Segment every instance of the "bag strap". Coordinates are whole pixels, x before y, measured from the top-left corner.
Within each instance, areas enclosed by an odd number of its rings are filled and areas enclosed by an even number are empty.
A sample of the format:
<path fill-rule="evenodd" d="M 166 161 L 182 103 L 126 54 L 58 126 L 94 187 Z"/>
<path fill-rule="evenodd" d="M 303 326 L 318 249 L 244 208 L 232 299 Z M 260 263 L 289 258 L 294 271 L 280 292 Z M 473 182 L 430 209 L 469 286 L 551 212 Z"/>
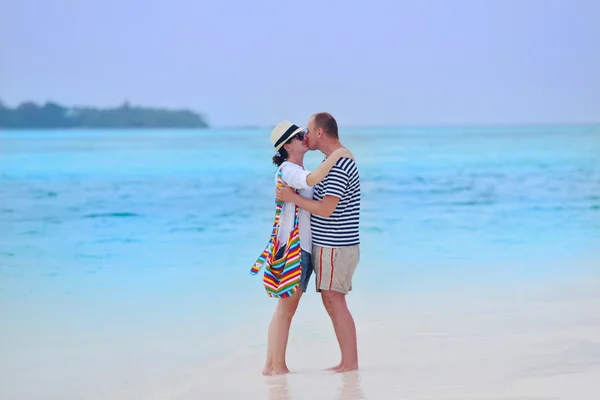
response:
<path fill-rule="evenodd" d="M 267 245 L 252 267 L 250 273 L 254 275 L 254 274 L 258 273 L 262 266 L 266 263 L 268 264 L 274 250 L 279 230 L 282 210 L 285 202 L 275 199 L 276 206 L 275 215 L 272 231 Z M 279 187 L 283 186 L 282 169 L 280 166 L 277 173 L 277 186 Z M 293 229 L 297 227 L 299 223 L 299 207 L 295 204 L 295 213 Z"/>
<path fill-rule="evenodd" d="M 279 231 L 281 215 L 284 203 L 283 201 L 279 201 L 276 197 L 275 201 L 276 205 L 275 216 L 271 237 L 277 237 Z M 283 186 L 282 172 L 282 168 L 280 166 L 277 173 L 277 187 Z"/>
<path fill-rule="evenodd" d="M 276 213 L 273 232 L 272 235 L 275 237 L 277 237 L 279 229 L 280 223 L 281 214 L 284 203 L 283 201 L 279 201 L 275 199 L 277 205 L 276 208 Z M 294 221 L 292 229 L 294 229 L 299 223 L 299 206 L 295 204 L 295 214 Z M 277 174 L 278 179 L 277 182 L 277 186 L 279 187 L 283 186 L 282 172 L 282 168 L 280 167 Z M 295 190 L 297 194 L 300 191 L 296 189 Z M 275 227 L 276 224 L 276 229 Z"/>

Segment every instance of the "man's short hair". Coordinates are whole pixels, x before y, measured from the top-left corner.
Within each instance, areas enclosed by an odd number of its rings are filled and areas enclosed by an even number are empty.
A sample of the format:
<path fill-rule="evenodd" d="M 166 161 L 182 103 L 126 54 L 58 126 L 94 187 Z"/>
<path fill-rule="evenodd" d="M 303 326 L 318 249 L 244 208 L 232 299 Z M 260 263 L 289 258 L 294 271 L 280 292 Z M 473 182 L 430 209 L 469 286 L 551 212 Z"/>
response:
<path fill-rule="evenodd" d="M 334 138 L 338 138 L 338 127 L 337 123 L 335 119 L 331 114 L 324 112 L 316 113 L 313 117 L 316 128 L 322 128 L 325 133 L 329 136 Z"/>

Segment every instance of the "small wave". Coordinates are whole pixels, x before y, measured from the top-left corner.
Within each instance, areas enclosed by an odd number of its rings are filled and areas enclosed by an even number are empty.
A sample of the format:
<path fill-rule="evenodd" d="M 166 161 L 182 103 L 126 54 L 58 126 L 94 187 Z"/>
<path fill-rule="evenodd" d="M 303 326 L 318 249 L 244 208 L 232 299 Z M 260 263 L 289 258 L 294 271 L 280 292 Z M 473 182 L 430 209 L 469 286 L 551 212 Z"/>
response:
<path fill-rule="evenodd" d="M 529 208 L 534 211 L 548 211 L 552 212 L 557 211 L 561 211 L 572 210 L 577 209 L 573 207 L 555 206 L 534 206 Z"/>
<path fill-rule="evenodd" d="M 125 212 L 115 212 L 113 213 L 97 213 L 87 214 L 82 217 L 85 218 L 117 218 L 136 217 L 140 217 L 141 215 L 135 213 Z"/>
<path fill-rule="evenodd" d="M 81 253 L 77 253 L 73 255 L 75 259 L 105 259 L 110 257 L 110 255 L 108 254 L 97 254 Z"/>
<path fill-rule="evenodd" d="M 36 193 L 34 198 L 37 199 L 44 199 L 50 197 L 58 197 L 58 193 L 52 190 L 47 191 L 43 190 L 36 190 L 35 193 Z"/>
<path fill-rule="evenodd" d="M 217 218 L 222 218 L 224 219 L 235 216 L 235 212 L 223 212 L 218 215 Z"/>
<path fill-rule="evenodd" d="M 472 201 L 468 201 L 450 202 L 449 205 L 456 206 L 472 206 L 487 205 L 491 205 L 495 204 L 495 202 L 490 200 L 474 200 Z"/>
<path fill-rule="evenodd" d="M 190 227 L 186 228 L 174 228 L 169 231 L 170 233 L 185 232 L 204 232 L 206 229 L 203 227 Z"/>
<path fill-rule="evenodd" d="M 96 244 L 101 243 L 99 244 L 108 243 L 141 243 L 141 240 L 130 238 L 118 238 L 114 237 L 112 238 L 108 238 L 96 240 L 91 242 L 92 243 Z"/>
<path fill-rule="evenodd" d="M 368 226 L 370 227 L 365 227 L 362 229 L 366 232 L 375 233 L 379 233 L 383 232 L 383 229 L 379 227 L 373 226 Z"/>
<path fill-rule="evenodd" d="M 436 189 L 432 189 L 431 188 L 430 193 L 435 194 L 450 194 L 454 193 L 467 192 L 473 190 L 473 187 L 469 185 L 470 186 L 461 186 L 453 187 L 445 189 L 440 188 Z"/>
<path fill-rule="evenodd" d="M 14 257 L 15 255 L 15 253 L 5 252 L 0 252 L 0 256 L 9 257 Z"/>
<path fill-rule="evenodd" d="M 57 197 L 58 195 L 58 193 L 53 191 L 47 191 L 49 192 L 44 192 L 40 193 L 35 197 L 36 199 L 45 198 L 50 198 Z"/>

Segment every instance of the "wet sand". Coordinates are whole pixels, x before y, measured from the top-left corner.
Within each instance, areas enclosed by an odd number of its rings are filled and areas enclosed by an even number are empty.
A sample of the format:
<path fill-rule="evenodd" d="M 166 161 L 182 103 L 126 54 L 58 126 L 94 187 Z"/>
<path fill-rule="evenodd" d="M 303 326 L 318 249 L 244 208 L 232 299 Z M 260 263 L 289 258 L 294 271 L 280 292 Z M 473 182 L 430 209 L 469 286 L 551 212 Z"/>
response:
<path fill-rule="evenodd" d="M 250 399 L 456 399 L 540 400 L 544 399 L 597 400 L 600 395 L 600 282 L 590 279 L 551 286 L 518 285 L 499 288 L 464 288 L 436 294 L 415 293 L 400 295 L 385 304 L 384 299 L 355 297 L 350 300 L 358 326 L 360 370 L 354 373 L 337 374 L 323 370 L 338 362 L 337 346 L 331 326 L 315 295 L 306 297 L 293 324 L 288 353 L 288 366 L 294 372 L 285 376 L 266 377 L 260 376 L 266 343 L 266 323 L 270 315 L 266 309 L 263 322 L 240 332 L 229 332 L 224 338 L 237 338 L 237 345 L 228 343 L 235 350 L 214 359 L 208 364 L 187 373 L 176 381 L 158 383 L 134 390 L 113 394 L 110 398 L 185 399 L 245 398 Z M 242 343 L 241 338 L 250 332 L 255 334 Z"/>

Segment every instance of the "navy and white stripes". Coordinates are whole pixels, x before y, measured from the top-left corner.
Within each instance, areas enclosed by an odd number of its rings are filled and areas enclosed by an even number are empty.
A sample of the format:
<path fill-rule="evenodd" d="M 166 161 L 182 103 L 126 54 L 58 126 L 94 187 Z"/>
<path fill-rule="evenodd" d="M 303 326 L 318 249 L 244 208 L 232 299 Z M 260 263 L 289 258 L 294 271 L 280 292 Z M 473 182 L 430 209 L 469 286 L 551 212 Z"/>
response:
<path fill-rule="evenodd" d="M 342 158 L 336 164 L 324 180 L 315 186 L 313 199 L 321 201 L 326 195 L 336 196 L 341 199 L 330 217 L 326 218 L 313 214 L 311 218 L 311 227 L 313 244 L 324 247 L 338 247 L 351 246 L 359 244 L 360 185 L 359 173 L 354 160 L 347 158 Z"/>

